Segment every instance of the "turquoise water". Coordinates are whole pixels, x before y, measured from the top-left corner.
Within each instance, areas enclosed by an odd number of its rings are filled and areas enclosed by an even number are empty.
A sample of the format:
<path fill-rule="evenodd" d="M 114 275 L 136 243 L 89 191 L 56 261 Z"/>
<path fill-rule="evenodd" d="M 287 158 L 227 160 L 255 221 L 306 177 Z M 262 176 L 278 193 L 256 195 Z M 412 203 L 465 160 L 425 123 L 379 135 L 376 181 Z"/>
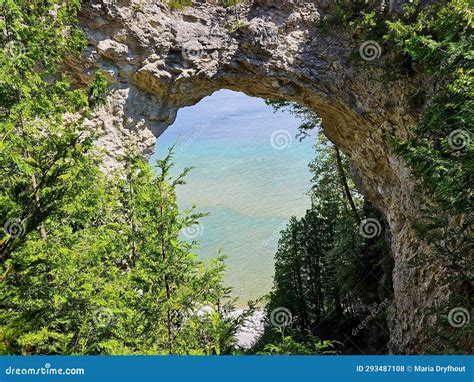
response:
<path fill-rule="evenodd" d="M 309 198 L 304 194 L 309 190 L 311 176 L 307 166 L 314 156 L 313 146 L 314 138 L 307 138 L 301 142 L 295 138 L 300 121 L 288 112 L 274 112 L 263 100 L 227 90 L 220 90 L 194 106 L 181 109 L 175 122 L 157 140 L 157 148 L 151 163 L 158 157 L 163 157 L 170 146 L 177 142 L 175 149 L 175 175 L 185 167 L 193 166 L 194 170 L 187 177 L 187 184 L 177 189 L 179 207 L 186 208 L 196 204 L 199 211 L 210 213 L 203 220 L 195 239 L 201 244 L 196 253 L 203 259 L 214 257 L 221 248 L 227 257 L 225 284 L 234 288 L 234 295 L 242 306 L 250 299 L 255 299 L 269 292 L 272 285 L 274 255 L 277 245 L 280 230 L 284 228 L 291 215 L 302 216 L 309 205 Z"/>

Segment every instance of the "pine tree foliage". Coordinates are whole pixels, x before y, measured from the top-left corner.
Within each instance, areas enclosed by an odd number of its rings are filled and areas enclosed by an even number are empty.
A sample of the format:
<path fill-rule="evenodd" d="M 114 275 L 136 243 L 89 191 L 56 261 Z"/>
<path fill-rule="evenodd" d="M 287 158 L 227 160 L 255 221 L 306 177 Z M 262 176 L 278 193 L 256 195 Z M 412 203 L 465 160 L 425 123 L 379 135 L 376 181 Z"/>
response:
<path fill-rule="evenodd" d="M 104 76 L 99 73 L 89 88 L 77 88 L 61 70 L 65 56 L 80 55 L 86 41 L 76 22 L 80 1 L 18 1 L 2 0 L 0 4 L 1 49 L 0 54 L 0 210 L 3 228 L 0 233 L 0 350 L 2 354 L 225 354 L 233 351 L 235 331 L 243 318 L 230 315 L 233 307 L 228 288 L 223 287 L 224 258 L 219 256 L 208 264 L 198 261 L 194 252 L 195 244 L 184 241 L 181 232 L 197 222 L 201 215 L 192 211 L 183 215 L 177 207 L 175 188 L 183 184 L 188 170 L 174 180 L 169 173 L 172 163 L 172 152 L 152 169 L 131 145 L 123 158 L 123 167 L 106 176 L 100 169 L 101 159 L 93 144 L 98 133 L 83 129 L 82 122 L 104 98 L 106 84 Z"/>
<path fill-rule="evenodd" d="M 371 307 L 382 303 L 387 308 L 392 297 L 391 273 L 392 261 L 382 230 L 385 223 L 379 212 L 369 205 L 355 187 L 349 176 L 347 160 L 323 134 L 319 131 L 315 159 L 309 166 L 313 175 L 312 188 L 309 194 L 312 206 L 301 219 L 291 218 L 279 241 L 275 259 L 274 289 L 270 294 L 267 309 L 269 317 L 283 307 L 291 313 L 291 319 L 284 328 L 287 333 L 281 333 L 281 329 L 276 330 L 270 321 L 265 334 L 257 348 L 271 353 L 288 351 L 298 344 L 302 346 L 297 352 L 303 354 L 333 351 L 353 353 L 361 348 L 368 353 L 376 353 L 384 348 L 388 340 L 385 319 L 387 309 L 382 309 L 362 333 L 352 334 L 353 330 L 373 311 Z M 301 137 L 306 137 L 314 126 L 319 126 L 320 119 L 307 109 L 287 102 L 267 101 L 278 109 L 286 107 L 303 118 Z M 380 227 L 378 235 L 372 238 L 364 238 L 360 232 L 361 220 L 367 217 L 378 220 Z M 325 344 L 324 349 L 316 347 Z"/>
<path fill-rule="evenodd" d="M 433 327 L 433 341 L 441 344 L 430 351 L 462 351 L 472 345 L 472 323 L 453 330 L 446 318 L 448 312 L 457 306 L 472 311 L 474 284 L 472 269 L 474 269 L 472 227 L 473 222 L 474 146 L 474 126 L 473 15 L 472 6 L 466 0 L 453 0 L 445 3 L 433 4 L 418 11 L 414 5 L 407 5 L 403 16 L 398 20 L 387 22 L 388 29 L 385 39 L 394 46 L 394 50 L 408 57 L 411 66 L 416 67 L 419 74 L 426 77 L 426 82 L 432 84 L 436 92 L 431 98 L 422 92 L 413 95 L 414 107 L 422 107 L 423 113 L 418 123 L 413 129 L 413 136 L 407 140 L 394 142 L 396 150 L 412 168 L 417 178 L 421 180 L 418 194 L 430 201 L 422 213 L 424 218 L 416 226 L 421 237 L 431 244 L 430 250 L 418 255 L 415 263 L 439 263 L 447 271 L 439 283 L 450 287 L 450 297 L 447 303 L 440 304 L 433 313 L 438 317 L 437 324 L 444 326 L 442 340 L 439 336 L 440 331 Z"/>

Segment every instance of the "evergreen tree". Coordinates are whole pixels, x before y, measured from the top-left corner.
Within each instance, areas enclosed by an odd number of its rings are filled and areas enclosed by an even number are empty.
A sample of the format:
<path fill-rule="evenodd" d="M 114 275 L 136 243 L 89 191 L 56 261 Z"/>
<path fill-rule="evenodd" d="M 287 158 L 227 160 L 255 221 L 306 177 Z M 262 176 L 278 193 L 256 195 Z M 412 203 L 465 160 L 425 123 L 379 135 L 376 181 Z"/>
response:
<path fill-rule="evenodd" d="M 184 177 L 191 169 L 185 169 L 176 179 L 169 176 L 172 165 L 172 148 L 168 155 L 157 163 L 155 173 L 134 151 L 129 151 L 123 156 L 124 169 L 118 176 L 124 225 L 123 237 L 128 245 L 123 261 L 126 268 L 130 270 L 128 276 L 133 290 L 137 291 L 136 296 L 131 303 L 139 314 L 140 330 L 139 337 L 143 341 L 138 345 L 143 352 L 178 354 L 209 352 L 213 354 L 230 351 L 234 330 L 232 320 L 226 320 L 225 313 L 232 311 L 232 306 L 223 306 L 230 290 L 222 287 L 223 267 L 224 257 L 217 257 L 210 265 L 199 262 L 193 252 L 196 244 L 183 241 L 182 234 L 188 229 L 194 229 L 202 215 L 191 211 L 181 215 L 176 202 L 175 186 L 184 184 Z M 210 335 L 204 327 L 208 327 L 214 335 Z M 194 343 L 190 345 L 190 338 L 194 339 Z M 212 321 L 213 327 L 209 327 L 208 323 Z"/>
<path fill-rule="evenodd" d="M 313 175 L 310 194 L 312 206 L 301 219 L 291 218 L 280 239 L 275 257 L 274 290 L 270 293 L 267 308 L 269 316 L 282 307 L 291 312 L 291 320 L 288 324 L 287 332 L 282 334 L 268 326 L 266 333 L 258 347 L 274 351 L 291 348 L 290 344 L 295 341 L 304 347 L 318 339 L 339 341 L 338 351 L 358 352 L 353 343 L 371 353 L 381 350 L 387 341 L 386 332 L 380 332 L 379 325 L 386 330 L 383 314 L 379 315 L 366 330 L 375 340 L 367 341 L 360 337 L 352 337 L 351 330 L 370 314 L 370 307 L 392 297 L 390 280 L 391 260 L 381 230 L 376 238 L 364 238 L 359 231 L 363 217 L 370 216 L 377 219 L 382 227 L 383 220 L 380 214 L 370 207 L 355 187 L 348 175 L 348 164 L 346 159 L 321 131 L 318 135 L 315 160 L 309 165 Z M 319 124 L 319 119 L 307 109 L 299 106 L 294 110 L 292 103 L 270 103 L 278 108 L 287 107 L 303 118 L 302 138 L 309 136 L 308 130 Z"/>
<path fill-rule="evenodd" d="M 180 231 L 197 222 L 200 215 L 193 212 L 181 216 L 176 203 L 175 187 L 181 184 L 188 169 L 177 179 L 170 178 L 171 154 L 158 163 L 158 174 L 132 149 L 124 158 L 123 169 L 107 176 L 100 170 L 101 159 L 94 148 L 95 132 L 83 128 L 82 120 L 104 99 L 106 83 L 100 72 L 89 89 L 75 88 L 72 81 L 60 71 L 65 57 L 80 54 L 85 44 L 84 36 L 77 26 L 76 15 L 80 1 L 21 1 L 2 0 L 0 4 L 1 51 L 0 56 L 0 211 L 3 228 L 0 235 L 0 352 L 11 354 L 221 354 L 231 351 L 238 319 L 228 314 L 233 308 L 227 297 L 230 290 L 222 286 L 223 258 L 218 256 L 210 265 L 199 262 L 193 253 L 194 245 L 181 240 Z"/>

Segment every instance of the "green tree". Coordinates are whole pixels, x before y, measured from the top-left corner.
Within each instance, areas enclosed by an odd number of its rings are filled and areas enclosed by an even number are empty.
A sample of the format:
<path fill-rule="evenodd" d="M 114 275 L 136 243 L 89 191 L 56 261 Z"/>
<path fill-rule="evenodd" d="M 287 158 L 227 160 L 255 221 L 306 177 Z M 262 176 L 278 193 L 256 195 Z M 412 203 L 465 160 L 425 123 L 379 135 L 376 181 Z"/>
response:
<path fill-rule="evenodd" d="M 0 233 L 0 351 L 5 354 L 223 354 L 231 350 L 237 320 L 227 313 L 233 308 L 227 297 L 229 290 L 222 286 L 223 258 L 219 257 L 209 265 L 198 262 L 193 252 L 194 244 L 189 244 L 180 238 L 180 231 L 195 223 L 200 215 L 193 212 L 181 216 L 176 203 L 174 188 L 182 183 L 187 170 L 177 179 L 170 178 L 171 154 L 158 163 L 158 174 L 132 149 L 124 159 L 123 168 L 115 173 L 106 175 L 100 170 L 101 160 L 94 147 L 95 132 L 83 128 L 83 120 L 104 98 L 106 82 L 99 72 L 90 88 L 76 88 L 68 77 L 61 73 L 65 56 L 80 55 L 86 42 L 77 25 L 76 15 L 80 1 L 19 1 L 1 0 L 0 5 L 1 50 L 0 55 L 0 212 L 4 229 Z"/>
<path fill-rule="evenodd" d="M 145 352 L 174 354 L 201 353 L 219 354 L 230 350 L 234 328 L 223 315 L 233 307 L 224 305 L 230 290 L 222 287 L 223 267 L 223 257 L 217 257 L 210 265 L 199 262 L 193 252 L 196 243 L 187 243 L 181 236 L 189 229 L 194 229 L 202 215 L 191 210 L 182 215 L 179 210 L 176 201 L 175 187 L 184 184 L 184 177 L 191 169 L 185 169 L 176 179 L 169 176 L 172 165 L 172 151 L 163 159 L 157 161 L 155 173 L 132 149 L 123 156 L 124 169 L 116 176 L 119 183 L 122 215 L 124 219 L 123 237 L 126 245 L 126 255 L 123 259 L 130 271 L 128 275 L 133 290 L 137 291 L 136 297 L 130 303 L 139 313 L 140 330 L 139 337 L 144 341 L 138 345 Z M 211 335 L 205 328 L 211 331 Z"/>
<path fill-rule="evenodd" d="M 80 1 L 61 2 L 17 1 L 4 0 L 0 5 L 1 50 L 0 55 L 0 108 L 2 112 L 0 118 L 1 153 L 0 166 L 3 175 L 0 181 L 1 196 L 0 203 L 0 213 L 4 220 L 5 231 L 0 234 L 0 258 L 3 264 L 14 249 L 21 245 L 26 237 L 36 231 L 41 239 L 46 239 L 47 231 L 44 225 L 47 217 L 54 215 L 74 194 L 70 180 L 81 176 L 81 172 L 87 172 L 93 159 L 86 155 L 92 145 L 92 134 L 81 129 L 81 122 L 91 108 L 92 101 L 88 98 L 86 89 L 73 90 L 67 76 L 57 74 L 65 56 L 79 54 L 85 41 L 76 26 L 75 17 Z"/>
<path fill-rule="evenodd" d="M 286 229 L 282 232 L 275 258 L 274 290 L 270 293 L 267 308 L 269 316 L 283 306 L 292 314 L 291 330 L 281 338 L 269 326 L 258 348 L 275 345 L 278 349 L 296 341 L 304 347 L 315 338 L 341 341 L 335 347 L 346 352 L 358 352 L 347 338 L 352 336 L 351 331 L 370 314 L 370 307 L 391 298 L 391 262 L 388 249 L 382 234 L 383 218 L 363 197 L 356 189 L 348 174 L 348 163 L 346 157 L 319 131 L 315 159 L 309 166 L 313 176 L 310 196 L 312 206 L 301 219 L 291 218 Z M 367 352 L 376 352 L 382 349 L 387 340 L 385 332 L 380 332 L 378 325 L 386 327 L 382 313 L 366 329 L 374 339 L 368 342 L 360 336 L 351 340 Z M 309 130 L 320 125 L 320 120 L 309 109 L 286 102 L 270 102 L 277 108 L 286 107 L 303 118 L 301 138 L 309 137 Z M 364 238 L 359 231 L 363 217 L 376 218 L 381 226 L 376 238 Z"/>
<path fill-rule="evenodd" d="M 385 38 L 396 54 L 408 57 L 408 62 L 433 85 L 436 91 L 432 97 L 422 90 L 412 97 L 412 107 L 423 112 L 419 121 L 413 128 L 411 138 L 404 141 L 394 141 L 395 149 L 411 167 L 419 181 L 417 189 L 421 205 L 425 206 L 421 212 L 423 216 L 416 226 L 419 236 L 431 244 L 430 249 L 418 254 L 413 264 L 428 263 L 440 263 L 446 271 L 441 283 L 450 289 L 450 299 L 428 314 L 435 314 L 443 330 L 433 327 L 433 352 L 466 351 L 472 343 L 472 323 L 454 330 L 445 318 L 452 307 L 462 307 L 468 310 L 472 309 L 473 279 L 472 271 L 474 264 L 472 255 L 474 243 L 471 233 L 473 210 L 474 156 L 473 133 L 474 119 L 472 110 L 474 106 L 473 45 L 473 17 L 472 5 L 466 0 L 453 0 L 445 3 L 433 4 L 420 10 L 415 5 L 406 5 L 404 14 L 397 20 L 387 22 L 388 29 Z M 438 335 L 443 332 L 442 341 Z"/>

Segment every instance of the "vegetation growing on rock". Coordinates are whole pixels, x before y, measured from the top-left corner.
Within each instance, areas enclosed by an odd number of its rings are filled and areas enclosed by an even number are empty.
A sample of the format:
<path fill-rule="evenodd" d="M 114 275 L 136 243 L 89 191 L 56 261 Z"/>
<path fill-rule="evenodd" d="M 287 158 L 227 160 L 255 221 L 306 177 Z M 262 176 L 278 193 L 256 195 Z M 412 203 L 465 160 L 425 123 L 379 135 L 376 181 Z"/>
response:
<path fill-rule="evenodd" d="M 87 86 L 80 86 L 63 72 L 63 62 L 78 57 L 86 46 L 86 38 L 76 24 L 81 2 L 5 0 L 0 3 L 1 50 L 0 55 L 0 211 L 5 229 L 0 232 L 0 352 L 12 354 L 228 354 L 232 352 L 233 336 L 242 318 L 227 315 L 233 307 L 222 284 L 223 265 L 221 256 L 207 266 L 195 259 L 194 246 L 182 240 L 179 233 L 197 222 L 200 216 L 192 211 L 182 214 L 176 206 L 175 188 L 184 183 L 183 177 L 171 178 L 172 154 L 157 163 L 156 175 L 131 144 L 122 159 L 123 166 L 106 177 L 100 169 L 103 163 L 95 144 L 99 131 L 83 128 L 83 123 L 105 99 L 106 75 L 99 70 Z M 447 324 L 447 312 L 456 306 L 472 311 L 472 217 L 473 149 L 472 10 L 466 1 L 454 0 L 440 5 L 405 4 L 403 12 L 389 20 L 385 14 L 355 3 L 337 5 L 334 18 L 311 27 L 326 27 L 329 22 L 345 23 L 357 38 L 377 38 L 388 52 L 398 78 L 423 78 L 426 86 L 411 97 L 412 112 L 421 117 L 406 139 L 392 138 L 393 148 L 421 181 L 419 206 L 427 206 L 417 227 L 422 237 L 411 244 L 428 243 L 431 247 L 414 248 L 398 256 L 400 278 L 407 252 L 414 255 L 411 264 L 416 273 L 420 263 L 440 265 L 443 277 L 438 286 L 448 287 L 450 300 L 431 304 L 435 312 L 421 312 L 421 316 L 437 314 L 438 324 Z M 384 317 L 387 307 L 365 328 L 374 334 L 368 341 L 351 332 L 372 312 L 367 306 L 384 304 L 391 294 L 391 261 L 383 236 L 370 240 L 359 235 L 361 219 L 369 213 L 384 221 L 357 192 L 349 177 L 347 158 L 323 138 L 320 144 L 318 160 L 311 165 L 314 172 L 313 206 L 302 219 L 292 219 L 282 236 L 276 258 L 275 289 L 269 297 L 268 312 L 283 306 L 292 313 L 291 323 L 275 333 L 269 329 L 256 350 L 269 354 L 318 354 L 335 351 L 352 351 L 350 345 L 375 352 L 388 338 L 374 335 L 378 324 L 386 329 Z M 464 352 L 472 341 L 472 323 L 436 334 L 427 352 Z M 169 79 L 176 74 L 158 70 L 155 61 L 140 67 L 134 79 L 151 85 L 156 93 L 169 88 L 160 73 Z M 368 113 L 352 93 L 345 93 L 351 107 L 330 110 L 342 114 L 347 111 L 357 121 Z M 305 94 L 285 77 L 272 81 L 287 94 Z M 263 65 L 257 60 L 269 53 L 261 40 L 259 47 L 247 49 L 253 54 L 252 69 Z M 383 157 L 394 178 L 404 181 L 394 156 Z M 399 229 L 413 228 L 399 207 L 392 217 Z M 385 282 L 368 285 L 364 276 L 375 273 Z M 378 200 L 390 212 L 384 199 L 402 200 L 382 192 Z M 131 55 L 118 72 L 125 73 L 135 57 Z M 172 9 L 188 5 L 191 1 L 171 1 Z M 312 114 L 305 125 L 312 128 L 320 121 Z M 187 57 L 185 72 L 192 72 L 194 63 Z M 276 66 L 264 73 L 277 72 L 283 68 Z M 230 28 L 251 35 L 248 29 Z M 406 305 L 397 314 L 408 314 Z M 181 56 L 171 51 L 173 60 Z M 259 95 L 269 91 L 262 86 Z M 238 44 L 232 40 L 234 54 Z"/>
<path fill-rule="evenodd" d="M 196 223 L 200 215 L 192 212 L 182 215 L 176 206 L 175 187 L 184 183 L 183 177 L 187 172 L 174 179 L 169 176 L 172 154 L 157 163 L 157 175 L 132 147 L 123 156 L 123 168 L 105 176 L 100 169 L 101 159 L 94 145 L 95 133 L 83 129 L 82 122 L 103 97 L 104 79 L 100 74 L 88 89 L 74 89 L 67 75 L 58 75 L 64 56 L 81 54 L 85 40 L 75 21 L 80 1 L 62 2 L 5 1 L 0 5 L 2 38 L 0 85 L 2 115 L 0 121 L 0 191 L 0 210 L 4 226 L 0 234 L 0 351 L 4 354 L 224 354 L 232 349 L 236 324 L 242 318 L 225 315 L 232 308 L 227 299 L 228 290 L 222 286 L 223 265 L 221 256 L 208 264 L 197 261 L 192 245 L 180 239 L 180 232 Z"/>

